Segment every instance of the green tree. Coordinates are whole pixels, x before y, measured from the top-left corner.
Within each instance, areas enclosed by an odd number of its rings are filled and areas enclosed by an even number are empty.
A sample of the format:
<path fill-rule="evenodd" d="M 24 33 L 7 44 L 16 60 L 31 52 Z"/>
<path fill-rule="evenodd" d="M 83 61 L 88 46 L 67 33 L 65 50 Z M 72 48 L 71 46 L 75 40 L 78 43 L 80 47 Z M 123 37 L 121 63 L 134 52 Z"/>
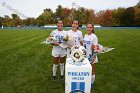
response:
<path fill-rule="evenodd" d="M 37 24 L 36 21 L 36 19 L 34 18 L 28 18 L 23 20 L 23 25 L 28 26 L 32 26 Z"/>
<path fill-rule="evenodd" d="M 134 25 L 135 26 L 140 26 L 140 0 L 139 3 L 138 2 L 136 6 L 134 6 L 135 12 Z"/>
<path fill-rule="evenodd" d="M 37 20 L 37 24 L 40 26 L 43 26 L 47 24 L 50 24 L 51 20 L 50 21 L 51 17 L 51 12 L 47 11 L 45 11 L 35 20 Z"/>
<path fill-rule="evenodd" d="M 125 8 L 120 8 L 112 10 L 112 26 L 123 26 L 123 19 Z"/>
<path fill-rule="evenodd" d="M 72 16 L 73 14 L 73 19 L 75 19 L 79 21 L 79 25 L 81 25 L 82 16 L 81 13 L 80 9 L 76 10 L 77 9 L 73 10 Z"/>
<path fill-rule="evenodd" d="M 7 15 L 4 15 L 3 26 L 5 27 L 14 26 L 14 25 L 11 18 Z"/>
<path fill-rule="evenodd" d="M 12 18 L 13 26 L 15 26 L 22 25 L 22 21 L 18 15 L 16 14 L 11 14 Z"/>
<path fill-rule="evenodd" d="M 86 9 L 82 7 L 80 7 L 76 10 L 77 9 L 72 9 L 72 14 L 71 12 L 72 16 L 72 19 L 75 19 L 79 21 L 80 25 L 85 24 L 87 24 L 87 22 L 93 22 L 94 21 L 95 13 L 94 15 L 94 10 L 90 9 Z"/>
<path fill-rule="evenodd" d="M 4 18 L 2 17 L 0 17 L 0 28 L 3 24 Z"/>
<path fill-rule="evenodd" d="M 133 26 L 134 24 L 135 11 L 133 7 L 131 7 L 127 8 L 124 12 L 123 19 L 122 20 L 124 25 L 127 26 Z"/>
<path fill-rule="evenodd" d="M 55 13 L 56 18 L 58 18 L 62 19 L 61 12 L 62 14 L 62 7 L 63 6 L 59 5 L 58 6 Z"/>
<path fill-rule="evenodd" d="M 87 19 L 86 21 L 87 17 L 87 14 L 86 16 L 87 11 L 88 10 L 83 7 L 80 7 L 79 9 L 81 12 L 80 16 L 81 14 L 81 24 L 87 24 Z"/>

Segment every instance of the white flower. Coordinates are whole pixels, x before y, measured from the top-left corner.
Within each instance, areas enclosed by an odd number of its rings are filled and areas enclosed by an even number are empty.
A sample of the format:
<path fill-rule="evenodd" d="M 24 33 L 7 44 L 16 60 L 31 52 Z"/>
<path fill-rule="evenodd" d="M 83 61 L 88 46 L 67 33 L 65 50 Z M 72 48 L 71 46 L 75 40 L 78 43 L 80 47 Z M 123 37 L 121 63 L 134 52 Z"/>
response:
<path fill-rule="evenodd" d="M 69 36 L 67 34 L 63 37 L 63 41 L 68 41 L 69 40 Z"/>
<path fill-rule="evenodd" d="M 56 41 L 58 40 L 54 37 L 50 37 L 50 35 L 47 39 L 46 37 L 46 40 L 40 43 L 45 44 L 51 44 L 55 42 Z"/>
<path fill-rule="evenodd" d="M 83 61 L 86 57 L 86 51 L 84 47 L 82 46 L 81 46 L 76 45 L 72 47 L 71 50 L 71 57 L 74 61 L 75 62 L 82 62 L 82 59 Z"/>

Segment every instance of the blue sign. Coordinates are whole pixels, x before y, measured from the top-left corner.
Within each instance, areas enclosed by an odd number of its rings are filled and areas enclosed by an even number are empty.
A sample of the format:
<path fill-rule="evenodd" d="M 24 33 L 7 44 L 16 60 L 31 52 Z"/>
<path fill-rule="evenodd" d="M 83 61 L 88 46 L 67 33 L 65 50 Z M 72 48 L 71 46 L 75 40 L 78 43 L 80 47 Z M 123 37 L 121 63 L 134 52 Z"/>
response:
<path fill-rule="evenodd" d="M 81 93 L 86 93 L 84 92 L 85 90 L 85 82 L 71 82 L 71 92 L 69 93 L 78 93 L 76 92 Z"/>

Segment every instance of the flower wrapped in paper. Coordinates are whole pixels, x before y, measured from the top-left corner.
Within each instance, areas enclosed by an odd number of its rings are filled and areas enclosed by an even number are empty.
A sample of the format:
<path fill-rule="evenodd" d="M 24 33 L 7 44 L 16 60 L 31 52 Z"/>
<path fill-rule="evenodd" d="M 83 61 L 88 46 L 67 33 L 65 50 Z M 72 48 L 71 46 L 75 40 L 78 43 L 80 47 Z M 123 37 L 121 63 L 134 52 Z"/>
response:
<path fill-rule="evenodd" d="M 114 48 L 105 47 L 99 44 L 94 46 L 93 47 L 94 51 L 93 49 L 93 57 L 99 54 L 108 52 L 113 50 Z"/>
<path fill-rule="evenodd" d="M 65 41 L 65 42 L 69 40 L 69 36 L 67 34 L 63 37 L 63 41 Z"/>
<path fill-rule="evenodd" d="M 63 41 L 59 46 L 63 48 L 68 48 L 69 46 L 73 46 L 75 41 L 75 38 L 73 36 L 69 35 L 66 34 L 63 38 Z"/>
<path fill-rule="evenodd" d="M 52 44 L 57 41 L 55 37 L 50 37 L 50 35 L 47 39 L 46 37 L 46 40 L 40 43 L 45 44 Z"/>

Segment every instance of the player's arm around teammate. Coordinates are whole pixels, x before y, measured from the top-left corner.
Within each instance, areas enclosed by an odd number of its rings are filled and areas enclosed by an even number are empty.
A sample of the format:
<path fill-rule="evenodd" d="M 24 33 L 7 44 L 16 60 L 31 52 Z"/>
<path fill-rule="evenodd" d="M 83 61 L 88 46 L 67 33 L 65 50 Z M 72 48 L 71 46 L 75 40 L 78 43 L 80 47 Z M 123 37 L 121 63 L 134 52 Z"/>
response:
<path fill-rule="evenodd" d="M 92 68 L 92 74 L 91 83 L 91 87 L 95 86 L 93 85 L 95 78 L 95 65 L 98 61 L 97 56 L 93 57 L 92 58 L 93 52 L 95 49 L 95 48 L 98 44 L 98 39 L 96 35 L 94 33 L 94 25 L 92 23 L 88 23 L 86 27 L 87 33 L 86 35 L 85 33 L 84 40 L 84 44 L 83 44 L 86 49 L 87 53 L 87 57 L 91 64 Z"/>
<path fill-rule="evenodd" d="M 56 38 L 56 42 L 55 42 L 51 45 L 53 45 L 52 53 L 53 67 L 53 80 L 56 80 L 56 77 L 57 67 L 60 60 L 60 67 L 61 79 L 64 79 L 64 64 L 66 53 L 66 49 L 61 48 L 61 47 L 58 45 L 62 43 L 62 40 L 65 35 L 65 31 L 63 31 L 63 23 L 60 19 L 57 24 L 57 29 L 53 31 L 52 31 L 50 35 L 52 36 L 50 37 L 55 37 Z"/>

